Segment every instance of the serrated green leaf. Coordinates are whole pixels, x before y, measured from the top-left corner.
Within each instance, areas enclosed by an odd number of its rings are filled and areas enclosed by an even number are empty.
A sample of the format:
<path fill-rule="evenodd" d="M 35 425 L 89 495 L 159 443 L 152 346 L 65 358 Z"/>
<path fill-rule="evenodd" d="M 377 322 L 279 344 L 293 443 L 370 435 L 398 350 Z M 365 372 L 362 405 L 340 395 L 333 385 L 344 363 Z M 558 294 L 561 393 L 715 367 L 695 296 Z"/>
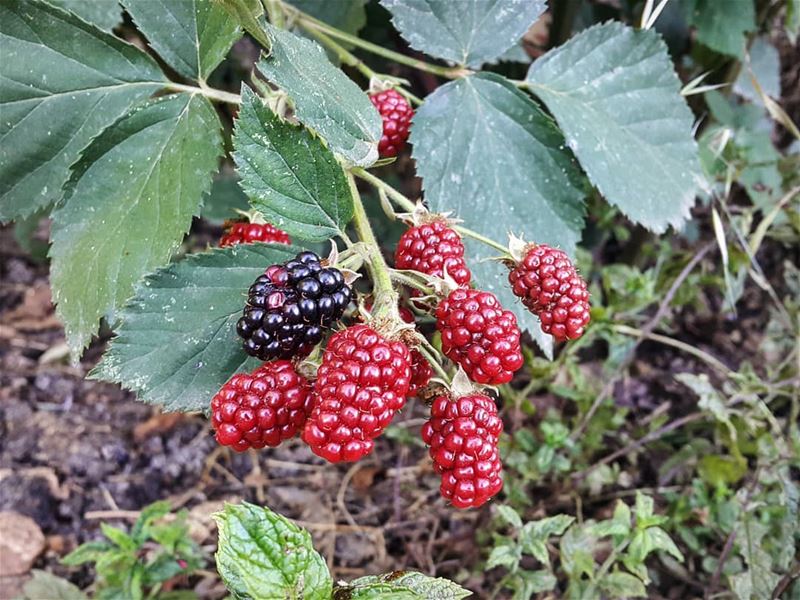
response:
<path fill-rule="evenodd" d="M 106 523 L 102 523 L 99 525 L 104 536 L 121 549 L 127 551 L 132 552 L 136 550 L 138 546 L 136 542 L 125 532 Z"/>
<path fill-rule="evenodd" d="M 647 597 L 646 589 L 642 581 L 633 575 L 620 571 L 607 573 L 598 583 L 599 587 L 606 592 L 612 597 L 618 598 L 641 597 Z"/>
<path fill-rule="evenodd" d="M 60 200 L 70 167 L 90 140 L 125 113 L 134 103 L 161 88 L 165 80 L 154 61 L 138 49 L 98 29 L 70 13 L 35 0 L 8 0 L 0 4 L 0 42 L 3 58 L 0 62 L 0 111 L 3 115 L 0 121 L 0 222 L 29 215 Z"/>
<path fill-rule="evenodd" d="M 122 8 L 117 0 L 46 0 L 47 3 L 67 10 L 80 17 L 84 20 L 104 30 L 109 31 L 122 22 Z"/>
<path fill-rule="evenodd" d="M 741 71 L 734 84 L 734 91 L 752 101 L 761 104 L 761 97 L 754 87 L 750 78 L 754 76 L 763 92 L 773 98 L 779 98 L 781 89 L 780 84 L 780 57 L 777 49 L 766 36 L 755 38 L 748 52 L 749 60 L 742 65 Z"/>
<path fill-rule="evenodd" d="M 450 0 L 381 0 L 381 4 L 393 14 L 392 22 L 412 47 L 429 55 L 473 68 L 479 68 L 482 64 L 493 61 L 514 45 L 545 10 L 546 0 L 461 0 L 457 3 Z"/>
<path fill-rule="evenodd" d="M 310 534 L 285 518 L 267 509 L 244 502 L 236 505 L 227 505 L 223 511 L 214 515 L 219 531 L 219 541 L 216 556 L 217 568 L 226 586 L 237 600 L 252 600 L 292 598 L 310 600 L 330 600 L 333 583 L 324 560 L 314 549 Z"/>
<path fill-rule="evenodd" d="M 322 48 L 312 41 L 266 24 L 265 28 L 271 43 L 271 52 L 257 64 L 258 69 L 270 80 L 286 92 L 294 103 L 295 115 L 302 123 L 318 132 L 327 142 L 330 148 L 349 162 L 358 166 L 369 166 L 378 159 L 377 145 L 382 135 L 382 119 L 365 93 L 339 69 L 333 66 Z"/>
<path fill-rule="evenodd" d="M 651 30 L 635 30 L 617 22 L 611 22 L 586 29 L 561 46 L 549 52 L 532 64 L 526 78 L 530 88 L 550 109 L 564 132 L 567 142 L 593 183 L 607 199 L 631 219 L 656 232 L 664 232 L 669 225 L 679 228 L 687 218 L 697 192 L 700 175 L 696 144 L 692 136 L 693 116 L 680 92 L 680 83 L 673 69 L 666 46 L 657 33 Z"/>
<path fill-rule="evenodd" d="M 559 246 L 572 254 L 583 225 L 584 206 L 579 173 L 558 129 L 533 101 L 501 76 L 485 73 L 445 84 L 430 95 L 414 117 L 411 135 L 418 172 L 422 179 L 428 204 L 434 211 L 451 211 L 470 228 L 504 244 L 511 230 L 529 240 Z M 552 338 L 542 332 L 537 319 L 522 306 L 510 290 L 507 269 L 498 262 L 485 260 L 498 252 L 471 240 L 464 240 L 473 259 L 470 264 L 476 284 L 497 294 L 503 305 L 514 311 L 522 328 L 528 329 L 545 352 L 552 354 Z"/>
<path fill-rule="evenodd" d="M 151 47 L 171 66 L 179 73 L 188 78 L 205 80 L 225 57 L 232 44 L 242 35 L 238 24 L 220 4 L 212 0 L 121 0 L 140 30 L 146 37 Z"/>
<path fill-rule="evenodd" d="M 321 141 L 304 128 L 282 120 L 270 110 L 251 89 L 243 85 L 241 106 L 234 136 L 234 157 L 241 180 L 240 186 L 250 198 L 252 206 L 263 214 L 267 220 L 298 238 L 313 241 L 324 241 L 341 234 L 353 216 L 353 198 L 343 170 L 333 154 Z"/>
<path fill-rule="evenodd" d="M 87 596 L 76 586 L 68 581 L 44 571 L 38 570 L 33 570 L 31 580 L 24 584 L 23 589 L 23 595 L 16 600 L 87 600 Z"/>
<path fill-rule="evenodd" d="M 102 361 L 91 374 L 91 378 L 109 380 L 136 392 L 141 401 L 160 405 L 167 410 L 196 411 L 207 410 L 212 397 L 234 372 L 251 369 L 260 363 L 245 354 L 235 330 L 235 323 L 241 315 L 247 289 L 269 265 L 288 261 L 299 249 L 280 244 L 248 244 L 192 255 L 149 276 L 138 286 L 135 296 L 122 311 L 120 327 Z"/>
<path fill-rule="evenodd" d="M 582 575 L 593 576 L 595 564 L 593 554 L 596 539 L 586 527 L 579 525 L 572 525 L 561 538 L 559 544 L 561 563 L 564 570 L 569 574 L 571 579 L 580 579 Z"/>
<path fill-rule="evenodd" d="M 144 543 L 149 536 L 148 528 L 152 522 L 168 514 L 171 510 L 171 504 L 167 501 L 157 501 L 148 505 L 142 509 L 138 517 L 131 530 L 131 537 L 139 544 Z"/>
<path fill-rule="evenodd" d="M 212 106 L 201 96 L 181 94 L 159 98 L 134 109 L 93 141 L 75 165 L 70 179 L 65 188 L 65 200 L 53 214 L 51 257 L 51 281 L 58 314 L 64 322 L 68 343 L 74 357 L 78 356 L 96 331 L 101 317 L 108 315 L 114 317 L 118 308 L 132 295 L 134 284 L 148 271 L 165 263 L 180 244 L 199 208 L 203 194 L 208 191 L 222 145 L 219 121 Z"/>
<path fill-rule="evenodd" d="M 407 571 L 395 571 L 384 575 L 363 577 L 353 581 L 349 585 L 338 587 L 333 598 L 344 596 L 351 600 L 458 600 L 471 596 L 472 593 L 450 580 L 428 576 L 419 572 Z"/>
<path fill-rule="evenodd" d="M 755 16 L 755 10 L 753 0 L 726 0 L 725 4 L 714 0 L 683 0 L 682 4 L 687 20 L 696 30 L 697 40 L 703 44 L 721 53 L 737 57 L 742 56 L 745 49 L 746 33 L 756 29 Z"/>

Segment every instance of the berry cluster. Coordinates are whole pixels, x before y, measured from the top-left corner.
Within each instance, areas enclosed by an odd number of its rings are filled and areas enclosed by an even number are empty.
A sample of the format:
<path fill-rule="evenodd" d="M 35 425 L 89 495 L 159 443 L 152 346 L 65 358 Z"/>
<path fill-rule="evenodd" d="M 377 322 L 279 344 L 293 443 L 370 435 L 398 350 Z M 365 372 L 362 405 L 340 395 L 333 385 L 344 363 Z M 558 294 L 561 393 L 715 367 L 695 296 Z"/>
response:
<path fill-rule="evenodd" d="M 456 289 L 440 302 L 436 312 L 437 328 L 441 333 L 443 353 L 461 366 L 473 382 L 496 385 L 509 382 L 523 363 L 520 342 L 520 334 L 515 315 L 502 307 L 495 295 L 489 292 L 471 289 Z"/>
<path fill-rule="evenodd" d="M 378 146 L 380 158 L 395 157 L 402 149 L 408 137 L 410 124 L 413 114 L 413 110 L 406 99 L 394 89 L 388 90 L 370 95 L 370 99 L 382 117 L 383 125 L 383 133 Z"/>
<path fill-rule="evenodd" d="M 411 227 L 402 234 L 395 251 L 395 264 L 398 269 L 407 269 L 442 278 L 445 272 L 460 286 L 468 286 L 471 279 L 471 274 L 464 260 L 464 246 L 459 234 L 448 225 L 445 219 L 439 217 L 420 225 Z"/>
<path fill-rule="evenodd" d="M 351 291 L 339 270 L 332 267 L 323 267 L 318 256 L 312 252 L 301 252 L 293 260 L 281 265 L 272 265 L 251 285 L 243 315 L 237 323 L 237 331 L 244 341 L 244 350 L 249 354 L 265 361 L 307 355 L 322 339 L 324 329 L 341 318 L 351 299 Z"/>
<path fill-rule="evenodd" d="M 219 443 L 231 447 L 238 452 L 251 448 L 276 447 L 281 441 L 294 437 L 302 428 L 311 412 L 312 402 L 309 382 L 297 373 L 290 362 L 282 360 L 264 364 L 248 374 L 235 374 L 211 400 L 211 423 Z"/>
<path fill-rule="evenodd" d="M 238 244 L 245 244 L 255 242 L 268 242 L 290 244 L 290 239 L 287 233 L 268 223 L 232 222 L 220 240 L 219 247 L 225 247 Z"/>
<path fill-rule="evenodd" d="M 561 250 L 541 244 L 530 246 L 522 260 L 516 264 L 509 274 L 509 280 L 514 294 L 521 298 L 524 305 L 540 318 L 543 332 L 550 334 L 558 341 L 577 339 L 582 336 L 590 318 L 589 294 L 586 283 L 580 276 L 568 256 Z"/>
<path fill-rule="evenodd" d="M 429 447 L 429 454 L 433 461 L 434 470 L 441 475 L 441 495 L 448 500 L 457 508 L 479 507 L 500 491 L 503 485 L 499 455 L 497 444 L 503 427 L 494 402 L 483 394 L 473 393 L 456 398 L 441 396 L 435 399 L 431 407 L 431 417 L 422 428 L 422 439 Z"/>
<path fill-rule="evenodd" d="M 370 453 L 374 446 L 373 440 L 385 430 L 398 410 L 403 407 L 411 379 L 411 358 L 409 350 L 403 343 L 386 339 L 368 325 L 356 325 L 332 335 L 324 354 L 313 388 L 316 404 L 301 436 L 314 453 L 331 462 L 355 461 Z"/>

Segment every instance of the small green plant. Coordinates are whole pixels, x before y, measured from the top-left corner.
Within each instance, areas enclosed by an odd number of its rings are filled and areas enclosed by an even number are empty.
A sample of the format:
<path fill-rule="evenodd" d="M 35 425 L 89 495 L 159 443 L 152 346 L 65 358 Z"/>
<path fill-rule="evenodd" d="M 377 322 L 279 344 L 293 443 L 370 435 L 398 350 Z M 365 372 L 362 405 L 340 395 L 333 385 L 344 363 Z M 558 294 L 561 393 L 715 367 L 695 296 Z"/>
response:
<path fill-rule="evenodd" d="M 504 567 L 507 571 L 499 586 L 514 591 L 513 600 L 524 600 L 536 593 L 554 590 L 558 581 L 550 554 L 558 554 L 558 561 L 567 579 L 566 598 L 633 597 L 646 597 L 646 585 L 651 582 L 645 562 L 650 554 L 657 551 L 668 554 L 679 561 L 683 561 L 683 555 L 661 525 L 667 521 L 667 517 L 654 514 L 654 503 L 651 497 L 638 493 L 633 510 L 621 500 L 617 502 L 612 518 L 600 521 L 588 520 L 580 524 L 571 516 L 563 514 L 525 523 L 514 509 L 505 505 L 497 507 L 500 517 L 511 529 L 506 535 L 497 534 L 486 568 Z M 525 555 L 533 557 L 542 567 L 532 570 L 522 563 Z M 557 549 L 550 539 L 559 536 L 560 541 Z M 606 555 L 602 561 L 595 560 L 597 555 Z"/>
<path fill-rule="evenodd" d="M 429 600 L 457 600 L 470 596 L 471 592 L 446 579 L 431 577 L 418 572 L 397 571 L 382 575 L 362 577 L 350 582 L 334 581 L 323 558 L 314 548 L 310 533 L 270 509 L 243 502 L 239 504 L 228 504 L 223 511 L 215 515 L 219 530 L 219 540 L 216 558 L 218 571 L 235 600 L 267 600 L 274 599 L 297 600 Z"/>
<path fill-rule="evenodd" d="M 106 540 L 85 543 L 63 558 L 63 564 L 71 567 L 93 562 L 96 570 L 94 597 L 98 600 L 137 600 L 144 599 L 175 600 L 195 598 L 194 592 L 186 590 L 165 590 L 167 583 L 179 577 L 188 575 L 205 564 L 205 560 L 196 544 L 189 537 L 185 510 L 170 516 L 171 505 L 165 501 L 159 501 L 145 507 L 129 532 L 103 523 L 101 528 Z"/>

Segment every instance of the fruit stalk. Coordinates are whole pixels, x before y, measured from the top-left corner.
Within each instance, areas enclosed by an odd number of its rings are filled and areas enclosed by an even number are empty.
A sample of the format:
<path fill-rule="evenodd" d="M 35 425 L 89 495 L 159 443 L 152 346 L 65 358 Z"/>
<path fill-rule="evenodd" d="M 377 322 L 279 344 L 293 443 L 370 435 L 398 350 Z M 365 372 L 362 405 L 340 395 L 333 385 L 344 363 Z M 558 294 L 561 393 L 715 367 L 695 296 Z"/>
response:
<path fill-rule="evenodd" d="M 352 174 L 347 173 L 348 183 L 350 187 L 354 202 L 354 213 L 353 222 L 360 241 L 364 242 L 370 250 L 365 258 L 367 267 L 373 282 L 374 304 L 373 316 L 377 319 L 385 318 L 397 322 L 401 321 L 397 307 L 399 297 L 392 283 L 389 268 L 383 257 L 365 211 L 361 197 Z"/>

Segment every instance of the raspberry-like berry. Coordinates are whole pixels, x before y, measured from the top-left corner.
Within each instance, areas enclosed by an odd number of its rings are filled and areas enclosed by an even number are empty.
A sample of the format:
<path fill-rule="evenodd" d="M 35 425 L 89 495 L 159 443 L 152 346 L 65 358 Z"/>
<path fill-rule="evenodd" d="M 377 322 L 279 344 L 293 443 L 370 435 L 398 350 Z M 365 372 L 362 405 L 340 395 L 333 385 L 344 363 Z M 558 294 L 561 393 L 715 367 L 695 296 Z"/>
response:
<path fill-rule="evenodd" d="M 312 408 L 311 384 L 296 372 L 291 362 L 282 360 L 264 364 L 248 374 L 242 373 L 234 375 L 211 400 L 211 423 L 219 443 L 240 452 L 250 448 L 276 447 L 281 441 L 294 437 L 301 430 Z"/>
<path fill-rule="evenodd" d="M 237 332 L 244 339 L 243 347 L 247 353 L 265 361 L 280 358 L 287 359 L 296 356 L 305 356 L 322 340 L 324 329 L 340 319 L 351 299 L 351 291 L 339 270 L 332 267 L 323 267 L 318 256 L 312 252 L 301 252 L 293 260 L 281 265 L 272 265 L 251 285 L 243 315 L 237 323 Z"/>
<path fill-rule="evenodd" d="M 441 333 L 443 351 L 446 356 L 460 365 L 471 380 L 478 383 L 495 385 L 509 382 L 523 363 L 520 342 L 520 334 L 515 315 L 502 307 L 495 295 L 486 291 L 459 288 L 451 292 L 437 307 L 437 328 Z"/>
<path fill-rule="evenodd" d="M 220 247 L 224 247 L 239 244 L 255 242 L 268 242 L 290 244 L 290 239 L 287 233 L 268 223 L 262 223 L 234 222 L 229 227 L 220 240 Z"/>
<path fill-rule="evenodd" d="M 442 277 L 445 267 L 449 276 L 460 286 L 468 286 L 471 278 L 471 274 L 464 261 L 464 245 L 458 233 L 450 227 L 444 219 L 437 219 L 427 223 L 412 227 L 403 233 L 397 245 L 395 252 L 395 264 L 398 269 L 406 269 L 413 270 L 433 276 Z"/>
<path fill-rule="evenodd" d="M 590 320 L 589 292 L 586 284 L 567 255 L 561 250 L 542 244 L 531 246 L 524 258 L 510 271 L 509 280 L 514 294 L 521 298 L 524 305 L 533 313 L 538 315 L 544 332 L 550 334 L 557 340 L 577 339 L 582 336 Z"/>
<path fill-rule="evenodd" d="M 315 407 L 305 426 L 302 438 L 311 448 L 313 452 L 331 462 L 348 462 L 357 460 L 373 451 L 375 438 L 381 434 L 389 424 L 397 411 L 403 407 L 408 390 L 411 373 L 411 359 L 409 349 L 401 342 L 387 340 L 369 326 L 360 324 L 333 334 L 325 350 L 313 388 Z"/>
<path fill-rule="evenodd" d="M 370 99 L 382 117 L 383 123 L 383 133 L 378 146 L 380 158 L 395 157 L 402 149 L 408 137 L 410 123 L 414 113 L 408 101 L 393 88 L 370 96 Z"/>
<path fill-rule="evenodd" d="M 429 453 L 433 461 L 435 471 L 441 475 L 441 495 L 458 508 L 479 507 L 503 489 L 502 467 L 497 446 L 498 440 L 503 428 L 495 403 L 484 394 L 475 393 L 457 398 L 442 396 L 435 399 L 431 407 L 431 417 L 422 428 L 422 440 L 430 446 Z"/>

